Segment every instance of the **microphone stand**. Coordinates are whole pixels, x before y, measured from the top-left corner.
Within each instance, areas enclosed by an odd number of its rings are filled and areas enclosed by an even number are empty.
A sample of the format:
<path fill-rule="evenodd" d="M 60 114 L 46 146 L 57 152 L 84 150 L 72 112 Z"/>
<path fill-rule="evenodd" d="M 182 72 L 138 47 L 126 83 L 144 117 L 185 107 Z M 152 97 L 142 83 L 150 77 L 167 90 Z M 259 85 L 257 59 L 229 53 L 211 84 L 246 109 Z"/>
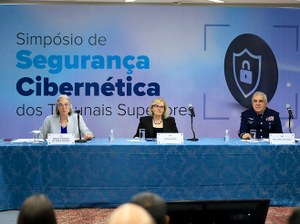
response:
<path fill-rule="evenodd" d="M 193 138 L 189 139 L 186 140 L 191 141 L 198 141 L 199 139 L 195 137 L 195 134 L 193 126 L 193 117 L 195 117 L 195 114 L 193 113 L 190 114 L 191 120 L 191 129 L 193 134 Z"/>
<path fill-rule="evenodd" d="M 289 132 L 292 133 L 291 128 L 291 119 L 293 119 L 293 118 L 290 114 L 288 119 L 289 119 L 288 125 L 289 127 Z"/>
<path fill-rule="evenodd" d="M 76 143 L 84 143 L 88 141 L 86 140 L 81 138 L 80 122 L 80 111 L 76 111 L 77 115 L 78 129 L 79 135 L 79 139 L 75 140 Z"/>

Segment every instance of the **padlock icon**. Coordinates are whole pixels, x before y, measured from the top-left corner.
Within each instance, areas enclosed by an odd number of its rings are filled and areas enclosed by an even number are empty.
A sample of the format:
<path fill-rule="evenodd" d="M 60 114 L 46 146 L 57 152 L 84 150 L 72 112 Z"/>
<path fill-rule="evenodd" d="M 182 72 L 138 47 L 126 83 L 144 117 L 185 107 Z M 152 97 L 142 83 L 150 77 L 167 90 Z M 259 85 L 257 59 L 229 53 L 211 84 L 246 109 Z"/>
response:
<path fill-rule="evenodd" d="M 242 68 L 240 70 L 240 81 L 244 83 L 249 84 L 251 85 L 252 83 L 252 71 L 250 69 L 250 65 L 249 61 L 245 60 L 242 63 Z"/>

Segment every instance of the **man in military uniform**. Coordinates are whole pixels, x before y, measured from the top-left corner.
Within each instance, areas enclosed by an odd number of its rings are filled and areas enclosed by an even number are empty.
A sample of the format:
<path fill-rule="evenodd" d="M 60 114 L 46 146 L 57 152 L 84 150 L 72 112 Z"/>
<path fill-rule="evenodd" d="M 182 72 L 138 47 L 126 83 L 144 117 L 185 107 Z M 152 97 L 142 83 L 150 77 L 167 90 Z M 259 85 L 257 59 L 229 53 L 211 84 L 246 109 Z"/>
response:
<path fill-rule="evenodd" d="M 280 118 L 279 113 L 267 107 L 268 102 L 267 97 L 263 92 L 255 92 L 252 97 L 252 108 L 249 109 L 241 113 L 241 122 L 239 132 L 239 137 L 243 139 L 250 139 L 250 129 L 256 129 L 256 138 L 269 138 L 269 133 L 282 133 L 282 126 Z"/>

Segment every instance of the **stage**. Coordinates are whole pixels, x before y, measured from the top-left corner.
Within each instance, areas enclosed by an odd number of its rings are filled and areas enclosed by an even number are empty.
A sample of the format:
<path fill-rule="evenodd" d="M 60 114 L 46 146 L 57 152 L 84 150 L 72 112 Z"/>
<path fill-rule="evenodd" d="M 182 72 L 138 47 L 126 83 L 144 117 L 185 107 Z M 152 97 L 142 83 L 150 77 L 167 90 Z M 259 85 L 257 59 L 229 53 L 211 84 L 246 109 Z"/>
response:
<path fill-rule="evenodd" d="M 290 145 L 272 145 L 264 141 L 252 143 L 235 139 L 225 142 L 221 139 L 211 139 L 207 138 L 194 142 L 187 141 L 180 145 L 158 145 L 154 142 L 139 142 L 132 139 L 116 139 L 114 143 L 109 143 L 107 139 L 94 139 L 86 143 L 77 143 L 73 145 L 53 145 L 25 143 L 17 143 L 0 141 L 0 210 L 18 209 L 25 198 L 34 193 L 45 193 L 52 201 L 55 208 L 104 207 L 113 207 L 130 200 L 131 196 L 142 191 L 149 191 L 157 193 L 167 200 L 220 200 L 270 198 L 272 206 L 295 206 L 300 205 L 300 144 Z"/>

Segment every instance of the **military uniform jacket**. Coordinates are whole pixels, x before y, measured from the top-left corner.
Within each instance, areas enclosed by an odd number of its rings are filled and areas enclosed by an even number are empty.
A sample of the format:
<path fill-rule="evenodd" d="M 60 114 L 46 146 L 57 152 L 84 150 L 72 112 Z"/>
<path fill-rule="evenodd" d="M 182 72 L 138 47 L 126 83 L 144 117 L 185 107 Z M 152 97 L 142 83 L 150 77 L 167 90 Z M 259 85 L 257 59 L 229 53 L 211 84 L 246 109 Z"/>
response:
<path fill-rule="evenodd" d="M 239 133 L 239 137 L 241 138 L 244 133 L 250 133 L 250 129 L 255 129 L 257 138 L 269 138 L 269 133 L 282 133 L 282 126 L 281 121 L 279 115 L 279 113 L 271 109 L 267 108 L 266 109 L 263 114 L 257 114 L 252 108 L 242 112 L 241 117 L 241 121 Z"/>

